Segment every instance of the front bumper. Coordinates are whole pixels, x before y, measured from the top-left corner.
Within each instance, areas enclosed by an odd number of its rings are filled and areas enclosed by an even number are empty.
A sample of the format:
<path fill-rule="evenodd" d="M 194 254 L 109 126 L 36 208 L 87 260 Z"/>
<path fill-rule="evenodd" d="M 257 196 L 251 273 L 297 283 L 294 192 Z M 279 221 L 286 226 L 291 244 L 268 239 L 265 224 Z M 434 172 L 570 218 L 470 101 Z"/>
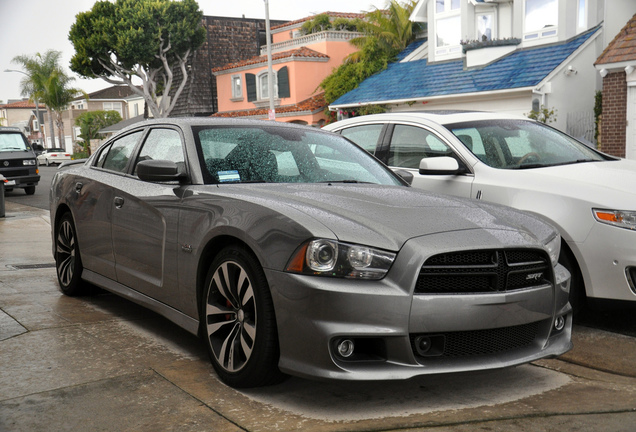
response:
<path fill-rule="evenodd" d="M 581 243 L 575 243 L 570 245 L 580 265 L 586 288 L 587 297 L 594 298 L 628 301 L 636 301 L 636 250 L 636 231 L 604 224 L 596 222 L 585 241 Z M 635 285 L 630 287 L 630 283 Z"/>
<path fill-rule="evenodd" d="M 507 367 L 562 354 L 571 348 L 571 308 L 568 302 L 570 275 L 562 266 L 556 268 L 554 286 L 546 284 L 531 289 L 479 294 L 423 295 L 413 293 L 419 270 L 426 258 L 439 252 L 474 248 L 475 243 L 492 248 L 505 246 L 496 236 L 491 236 L 482 230 L 471 234 L 448 233 L 411 240 L 401 250 L 388 275 L 382 281 L 363 281 L 306 276 L 266 270 L 275 306 L 281 354 L 279 368 L 289 374 L 318 378 L 359 380 L 404 379 L 423 374 L 456 372 Z M 420 354 L 414 345 L 419 336 L 456 343 L 465 350 L 456 355 Z M 346 339 L 353 341 L 358 351 L 346 359 L 337 354 L 337 343 Z M 564 317 L 564 327 L 557 331 L 553 325 L 558 317 Z M 481 347 L 485 345 L 494 347 L 472 353 L 470 346 Z M 531 246 L 519 237 L 517 243 L 508 247 Z M 517 333 L 528 340 L 517 344 Z M 500 346 L 502 340 L 509 341 Z"/>

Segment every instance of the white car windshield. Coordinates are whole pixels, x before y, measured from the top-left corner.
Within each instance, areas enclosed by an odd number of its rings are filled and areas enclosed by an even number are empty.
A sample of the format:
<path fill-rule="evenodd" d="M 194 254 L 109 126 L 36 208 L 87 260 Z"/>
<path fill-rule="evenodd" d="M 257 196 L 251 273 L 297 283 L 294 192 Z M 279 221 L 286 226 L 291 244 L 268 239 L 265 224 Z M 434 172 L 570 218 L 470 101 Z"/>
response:
<path fill-rule="evenodd" d="M 365 151 L 340 136 L 310 130 L 270 126 L 254 127 L 201 127 L 194 130 L 206 183 L 317 183 L 322 182 L 367 183 L 390 185 L 400 185 L 404 184 L 394 174 Z"/>
<path fill-rule="evenodd" d="M 536 122 L 520 120 L 485 120 L 445 125 L 476 157 L 489 166 L 501 169 L 522 169 L 608 160 L 604 155 L 592 149 L 575 139 L 552 128 Z"/>

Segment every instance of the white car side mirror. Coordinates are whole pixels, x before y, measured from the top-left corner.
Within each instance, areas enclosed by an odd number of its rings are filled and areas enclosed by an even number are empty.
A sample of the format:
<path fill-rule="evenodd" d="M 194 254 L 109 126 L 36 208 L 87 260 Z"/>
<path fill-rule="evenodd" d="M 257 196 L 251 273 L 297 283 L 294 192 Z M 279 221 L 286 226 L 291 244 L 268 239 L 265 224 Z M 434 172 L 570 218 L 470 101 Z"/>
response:
<path fill-rule="evenodd" d="M 424 158 L 420 161 L 419 172 L 422 175 L 455 175 L 459 173 L 459 165 L 456 159 L 446 156 L 438 157 Z"/>

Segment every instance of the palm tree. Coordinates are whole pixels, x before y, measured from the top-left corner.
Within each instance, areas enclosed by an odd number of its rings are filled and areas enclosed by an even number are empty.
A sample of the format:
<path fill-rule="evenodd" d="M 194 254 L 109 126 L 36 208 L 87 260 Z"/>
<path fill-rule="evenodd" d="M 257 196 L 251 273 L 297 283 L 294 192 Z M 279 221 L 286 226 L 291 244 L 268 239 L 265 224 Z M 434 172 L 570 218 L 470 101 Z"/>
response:
<path fill-rule="evenodd" d="M 30 98 L 41 101 L 45 104 L 49 118 L 51 145 L 55 148 L 54 119 L 58 127 L 59 145 L 64 146 L 64 129 L 62 119 L 62 111 L 66 109 L 76 94 L 82 91 L 68 87 L 72 79 L 65 74 L 59 63 L 62 53 L 54 50 L 47 50 L 43 55 L 38 53 L 34 56 L 21 55 L 14 58 L 11 62 L 19 64 L 25 69 L 26 73 L 21 82 L 21 94 Z"/>
<path fill-rule="evenodd" d="M 415 38 L 419 31 L 423 30 L 422 24 L 413 22 L 409 19 L 412 12 L 417 3 L 415 0 L 411 0 L 404 4 L 404 5 L 395 0 L 391 0 L 387 5 L 387 9 L 382 10 L 377 8 L 373 11 L 369 12 L 365 15 L 366 19 L 360 24 L 360 29 L 365 35 L 354 39 L 350 42 L 361 50 L 349 56 L 349 61 L 361 61 L 363 56 L 363 49 L 370 44 L 372 44 L 389 58 L 393 57 L 406 48 Z"/>

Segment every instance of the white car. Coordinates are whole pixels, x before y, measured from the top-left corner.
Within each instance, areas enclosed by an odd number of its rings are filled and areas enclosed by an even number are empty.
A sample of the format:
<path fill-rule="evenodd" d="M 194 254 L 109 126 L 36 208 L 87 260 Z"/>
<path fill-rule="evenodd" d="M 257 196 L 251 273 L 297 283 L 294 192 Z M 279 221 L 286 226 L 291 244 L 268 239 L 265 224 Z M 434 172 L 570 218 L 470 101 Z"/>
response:
<path fill-rule="evenodd" d="M 60 164 L 66 161 L 71 161 L 71 154 L 64 149 L 60 148 L 49 148 L 44 150 L 41 154 L 37 156 L 37 160 L 39 165 L 44 165 L 48 166 L 52 164 Z"/>
<path fill-rule="evenodd" d="M 586 299 L 604 299 L 636 301 L 636 161 L 621 159 L 604 154 L 555 129 L 521 116 L 480 112 L 449 112 L 389 113 L 357 117 L 330 124 L 324 128 L 341 134 L 361 146 L 398 172 L 412 180 L 412 186 L 433 191 L 503 204 L 542 215 L 560 230 L 563 240 L 560 261 L 572 274 L 571 302 L 576 309 L 582 308 Z"/>

